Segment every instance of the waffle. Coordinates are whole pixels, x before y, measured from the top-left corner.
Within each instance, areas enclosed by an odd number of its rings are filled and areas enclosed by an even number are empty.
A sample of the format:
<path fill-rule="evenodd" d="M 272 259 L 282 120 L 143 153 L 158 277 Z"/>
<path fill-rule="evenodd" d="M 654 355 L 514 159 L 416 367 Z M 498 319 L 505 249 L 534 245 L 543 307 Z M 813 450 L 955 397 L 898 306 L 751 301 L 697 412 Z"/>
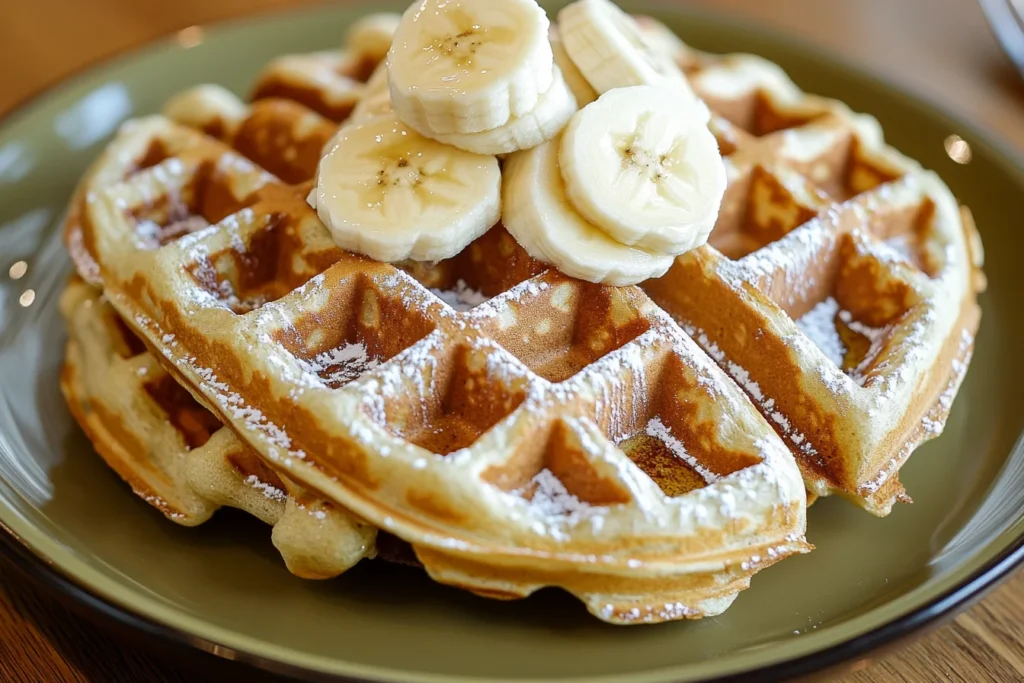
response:
<path fill-rule="evenodd" d="M 941 180 L 886 144 L 876 119 L 854 113 L 840 102 L 802 93 L 777 66 L 753 55 L 713 55 L 691 50 L 655 19 L 637 17 L 650 40 L 673 51 L 697 91 L 715 114 L 711 124 L 726 158 L 731 182 L 709 247 L 680 258 L 675 274 L 645 283 L 642 288 L 679 322 L 745 389 L 797 456 L 811 498 L 838 493 L 877 515 L 887 515 L 896 501 L 909 501 L 897 471 L 920 443 L 939 434 L 968 365 L 980 316 L 976 295 L 984 288 L 981 245 L 968 209 L 959 206 Z M 724 320 L 740 321 L 757 336 L 738 334 Z M 256 158 L 265 166 L 275 154 Z M 784 359 L 767 368 L 765 358 Z M 742 283 L 750 284 L 754 291 L 741 293 Z M 333 96 L 327 86 L 321 99 Z"/>
<path fill-rule="evenodd" d="M 357 521 L 337 507 L 313 497 L 293 482 L 282 478 L 266 467 L 252 450 L 204 408 L 153 357 L 96 289 L 79 280 L 70 283 L 61 297 L 61 310 L 68 324 L 69 339 L 60 382 L 72 412 L 106 462 L 144 499 L 173 521 L 186 527 L 204 523 L 221 505 L 241 509 L 273 527 L 272 539 L 292 573 L 305 578 L 329 578 L 342 573 L 364 557 L 375 555 L 375 529 Z"/>
<path fill-rule="evenodd" d="M 184 91 L 165 104 L 164 112 L 168 118 L 201 131 L 226 143 L 267 171 L 286 183 L 300 183 L 311 179 L 318 163 L 324 146 L 337 129 L 337 124 L 298 103 L 288 99 L 270 98 L 259 100 L 248 106 L 231 93 L 217 86 L 206 85 Z"/>
<path fill-rule="evenodd" d="M 984 287 L 981 245 L 968 209 L 960 207 L 942 180 L 885 144 L 876 119 L 852 113 L 843 103 L 803 94 L 777 66 L 751 55 L 708 56 L 675 42 L 676 56 L 696 91 L 716 114 L 712 126 L 725 156 L 730 182 L 709 247 L 684 254 L 664 278 L 646 283 L 644 289 L 690 333 L 748 393 L 797 456 L 808 490 L 815 495 L 841 494 L 878 516 L 888 514 L 896 500 L 909 500 L 898 478 L 898 470 L 920 442 L 940 434 L 969 362 L 980 314 L 976 296 Z M 656 21 L 644 21 L 648 31 L 666 35 Z"/>
<path fill-rule="evenodd" d="M 353 50 L 335 50 L 314 53 L 285 55 L 270 62 L 259 74 L 252 93 L 252 99 L 257 101 L 268 98 L 292 100 L 330 120 L 340 122 L 347 118 L 364 93 L 365 85 L 378 63 L 377 55 L 365 55 Z"/>
<path fill-rule="evenodd" d="M 86 190 L 87 219 L 81 224 L 111 302 L 185 383 L 260 452 L 272 469 L 413 544 L 418 559 L 435 579 L 497 597 L 521 597 L 545 585 L 560 585 L 581 597 L 595 614 L 612 621 L 649 621 L 719 613 L 758 570 L 805 548 L 803 488 L 789 453 L 735 385 L 639 289 L 590 286 L 547 271 L 511 287 L 509 263 L 532 263 L 499 227 L 465 250 L 464 265 L 443 263 L 420 275 L 428 284 L 447 273 L 460 275 L 484 293 L 503 293 L 465 313 L 455 312 L 405 271 L 339 251 L 296 189 L 281 184 L 221 144 L 158 117 L 130 124 L 99 161 L 97 177 L 128 177 L 121 184 Z M 166 228 L 175 203 L 219 223 L 154 248 L 152 224 Z M 172 313 L 160 292 L 182 294 L 192 302 Z M 625 441 L 626 450 L 664 481 L 656 482 L 614 444 Z M 136 170 L 156 147 L 167 157 L 144 171 Z M 713 420 L 717 403 L 729 403 L 729 421 Z M 259 403 L 248 392 L 259 386 Z M 686 458 L 666 456 L 673 448 Z"/>
<path fill-rule="evenodd" d="M 719 613 L 758 569 L 803 550 L 803 492 L 783 443 L 796 457 L 811 496 L 838 493 L 879 515 L 905 496 L 895 472 L 919 441 L 939 433 L 970 356 L 977 321 L 981 252 L 969 215 L 935 177 L 884 145 L 876 123 L 832 101 L 802 94 L 775 66 L 750 56 L 705 56 L 675 41 L 678 58 L 715 114 L 711 122 L 730 170 L 730 187 L 710 245 L 684 256 L 664 278 L 620 289 L 584 284 L 540 269 L 499 226 L 447 263 L 388 266 L 340 252 L 303 201 L 303 182 L 314 170 L 298 144 L 313 129 L 320 140 L 348 110 L 324 106 L 340 89 L 274 65 L 261 76 L 254 105 L 231 104 L 230 125 L 184 120 L 237 150 L 156 117 L 132 123 L 86 176 L 68 222 L 68 243 L 82 276 L 102 285 L 114 305 L 180 379 L 252 446 L 270 471 L 406 540 L 434 579 L 495 597 L 520 597 L 548 584 L 567 588 L 604 620 L 625 624 Z M 442 298 L 475 309 L 457 313 L 424 287 L 448 289 Z M 244 128 L 258 113 L 280 112 Z M 244 144 L 261 135 L 262 151 Z"/>
<path fill-rule="evenodd" d="M 283 480 L 259 462 L 255 453 L 200 404 L 147 351 L 145 346 L 94 288 L 79 279 L 67 287 L 62 306 L 71 333 L 62 385 L 72 412 L 104 458 L 138 495 L 173 521 L 188 527 L 203 523 L 221 505 L 242 509 L 274 527 L 273 539 L 291 571 L 302 578 L 327 578 L 340 574 L 361 558 L 377 556 L 394 563 L 419 564 L 406 544 L 386 534 L 377 535 L 378 548 L 374 549 L 376 530 L 358 522 L 338 508 L 303 491 L 293 481 Z M 338 126 L 293 100 L 267 98 L 248 105 L 219 86 L 204 85 L 181 92 L 164 105 L 167 116 L 228 144 L 282 179 L 303 183 L 313 177 L 322 147 Z M 493 286 L 504 287 L 502 277 L 524 278 L 540 271 L 542 267 L 520 251 L 498 271 L 480 263 L 473 253 L 498 248 L 509 255 L 510 236 L 496 230 L 459 258 L 427 266 L 411 262 L 404 265 L 420 282 L 459 309 L 479 301 L 482 295 L 463 281 L 484 278 Z M 84 192 L 78 192 L 65 228 L 71 239 L 81 239 L 77 210 L 84 202 Z M 202 225 L 192 219 L 161 235 L 163 240 L 172 240 Z M 78 270 L 94 274 L 99 268 L 84 249 L 76 253 Z M 128 379 L 111 384 L 106 377 L 127 372 Z M 297 514 L 301 509 L 318 520 L 315 534 L 308 516 Z M 116 369 L 127 361 L 129 370 Z"/>
<path fill-rule="evenodd" d="M 323 146 L 337 128 L 337 123 L 347 118 L 368 87 L 366 83 L 378 64 L 376 56 L 340 49 L 306 54 L 284 55 L 268 63 L 258 75 L 252 93 L 253 104 L 247 106 L 231 93 L 218 86 L 207 85 L 185 91 L 168 101 L 164 109 L 168 116 L 186 126 L 193 127 L 234 147 L 266 171 L 289 183 L 305 181 L 312 177 Z M 65 230 L 67 245 L 80 277 L 94 286 L 102 286 L 91 245 L 82 243 L 85 235 L 80 225 L 88 187 L 103 187 L 119 181 L 121 177 L 97 175 L 102 169 L 97 165 L 82 178 L 70 206 Z M 161 239 L 171 239 L 185 233 L 162 234 Z M 136 160 L 144 168 L 152 160 L 141 158 Z M 187 231 L 188 225 L 178 224 L 178 229 Z M 159 157 L 159 149 L 152 152 Z"/>

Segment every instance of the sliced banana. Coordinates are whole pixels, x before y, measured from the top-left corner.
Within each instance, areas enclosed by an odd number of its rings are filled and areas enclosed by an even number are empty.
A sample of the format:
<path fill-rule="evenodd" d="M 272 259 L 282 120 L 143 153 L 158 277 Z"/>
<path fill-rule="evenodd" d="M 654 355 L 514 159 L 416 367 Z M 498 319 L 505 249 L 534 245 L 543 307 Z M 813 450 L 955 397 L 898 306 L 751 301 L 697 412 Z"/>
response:
<path fill-rule="evenodd" d="M 352 124 L 364 122 L 369 119 L 384 114 L 393 112 L 389 93 L 385 92 L 384 93 L 370 94 L 365 95 L 360 99 L 349 118 L 346 120 L 346 124 Z"/>
<path fill-rule="evenodd" d="M 608 0 L 578 0 L 559 11 L 558 30 L 567 53 L 594 89 L 600 94 L 615 88 L 649 84 L 672 83 L 692 95 L 685 77 L 670 55 L 646 41 L 636 21 Z"/>
<path fill-rule="evenodd" d="M 556 27 L 552 26 L 550 30 L 549 35 L 555 65 L 559 68 L 567 84 L 575 97 L 578 107 L 582 107 L 597 99 L 598 94 L 593 88 L 566 53 Z"/>
<path fill-rule="evenodd" d="M 397 30 L 387 59 L 393 107 L 400 118 L 419 130 L 437 134 L 475 133 L 496 128 L 535 109 L 539 96 L 551 87 L 553 58 L 548 38 L 549 20 L 534 0 L 418 0 L 406 11 Z"/>
<path fill-rule="evenodd" d="M 460 150 L 421 136 L 390 113 L 341 128 L 327 148 L 317 170 L 316 184 L 308 199 L 340 247 L 385 262 L 405 260 L 433 261 L 451 257 L 493 226 L 499 220 L 501 177 L 497 159 Z"/>
<path fill-rule="evenodd" d="M 391 45 L 394 34 L 401 19 L 401 15 L 391 12 L 380 12 L 367 15 L 359 19 L 352 24 L 347 34 L 345 44 L 348 49 L 354 52 L 361 58 L 370 62 L 379 62 L 385 58 Z"/>
<path fill-rule="evenodd" d="M 598 228 L 589 223 L 571 206 L 565 193 L 558 160 L 559 142 L 556 138 L 532 149 L 509 155 L 504 164 L 502 223 L 532 257 L 555 266 L 567 275 L 592 282 L 619 286 L 633 284 L 664 274 L 672 264 L 674 257 L 649 252 L 620 244 Z"/>
<path fill-rule="evenodd" d="M 163 115 L 180 124 L 201 130 L 208 130 L 214 126 L 221 126 L 224 133 L 231 134 L 246 117 L 248 113 L 248 107 L 235 95 L 221 86 L 212 84 L 202 84 L 177 94 L 167 101 L 163 108 Z"/>
<path fill-rule="evenodd" d="M 521 117 L 514 117 L 502 126 L 492 130 L 469 134 L 433 135 L 436 140 L 476 153 L 498 155 L 534 147 L 556 136 L 565 126 L 577 109 L 576 100 L 557 67 L 553 67 L 554 75 L 551 87 L 540 98 L 535 109 Z"/>
<path fill-rule="evenodd" d="M 392 112 L 386 62 L 381 61 L 367 80 L 365 90 L 346 121 L 346 124 L 358 123 L 378 115 Z"/>
<path fill-rule="evenodd" d="M 609 91 L 573 116 L 561 140 L 559 159 L 569 201 L 584 217 L 620 243 L 677 255 L 704 244 L 716 221 L 726 186 L 726 170 L 715 138 L 707 127 L 706 109 L 692 102 L 675 87 L 664 86 L 637 86 Z"/>

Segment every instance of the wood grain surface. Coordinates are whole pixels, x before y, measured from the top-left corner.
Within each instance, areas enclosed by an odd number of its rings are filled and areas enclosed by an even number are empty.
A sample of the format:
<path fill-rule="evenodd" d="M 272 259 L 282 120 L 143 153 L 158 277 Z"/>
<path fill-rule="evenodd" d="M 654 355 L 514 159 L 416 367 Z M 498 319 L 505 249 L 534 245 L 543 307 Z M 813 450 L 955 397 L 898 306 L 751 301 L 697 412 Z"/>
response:
<path fill-rule="evenodd" d="M 1024 84 L 998 49 L 975 0 L 689 0 L 792 32 L 863 64 L 999 136 L 1024 153 Z M 0 11 L 0 115 L 31 94 L 95 60 L 187 26 L 236 15 L 257 13 L 298 4 L 303 0 L 30 0 L 1 0 Z M 153 681 L 157 683 L 202 682 L 234 679 L 228 674 L 208 671 L 202 663 L 184 668 L 177 658 L 145 652 L 123 635 L 114 635 L 72 612 L 0 561 L 0 681 L 7 683 L 45 683 L 69 681 Z M 978 605 L 949 624 L 896 651 L 849 665 L 842 683 L 1024 681 L 1024 575 L 1018 575 Z"/>

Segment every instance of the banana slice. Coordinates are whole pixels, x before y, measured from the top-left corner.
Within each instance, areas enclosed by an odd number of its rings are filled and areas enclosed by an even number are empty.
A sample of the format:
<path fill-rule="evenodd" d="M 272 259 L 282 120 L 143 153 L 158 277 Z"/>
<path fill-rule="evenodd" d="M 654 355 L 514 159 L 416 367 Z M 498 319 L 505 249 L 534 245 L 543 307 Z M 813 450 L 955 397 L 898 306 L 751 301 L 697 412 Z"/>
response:
<path fill-rule="evenodd" d="M 532 257 L 555 266 L 567 275 L 592 282 L 618 286 L 633 284 L 664 274 L 674 261 L 672 256 L 658 254 L 620 244 L 586 220 L 574 210 L 565 194 L 558 160 L 559 142 L 556 138 L 532 149 L 512 154 L 504 162 L 502 223 Z"/>
<path fill-rule="evenodd" d="M 582 107 L 597 99 L 598 94 L 571 60 L 566 52 L 556 27 L 552 26 L 550 30 L 549 35 L 555 65 L 560 69 L 565 81 L 575 97 L 578 107 Z"/>
<path fill-rule="evenodd" d="M 707 110 L 670 86 L 636 86 L 611 90 L 573 116 L 562 138 L 559 159 L 569 201 L 586 219 L 620 242 L 650 250 L 678 255 L 705 243 L 716 221 L 726 186 L 726 170 L 715 138 L 707 127 Z"/>
<path fill-rule="evenodd" d="M 685 77 L 672 58 L 661 49 L 648 44 L 635 20 L 608 0 L 579 0 L 562 9 L 558 15 L 558 27 L 566 52 L 595 90 L 601 94 L 615 88 L 649 84 L 673 83 L 693 96 Z"/>
<path fill-rule="evenodd" d="M 434 261 L 454 256 L 499 220 L 501 177 L 497 158 L 462 151 L 419 135 L 392 115 L 377 116 L 363 123 L 343 127 L 328 146 L 317 170 L 316 184 L 308 199 L 340 247 L 385 262 L 405 260 Z"/>
<path fill-rule="evenodd" d="M 221 86 L 212 84 L 202 84 L 179 93 L 166 102 L 163 108 L 163 115 L 171 120 L 186 126 L 210 132 L 213 127 L 219 127 L 222 134 L 232 134 L 248 114 L 248 107 L 235 95 Z"/>
<path fill-rule="evenodd" d="M 359 101 L 346 121 L 346 125 L 364 122 L 369 119 L 384 114 L 393 112 L 389 93 L 386 91 L 382 93 L 370 94 L 365 94 Z"/>
<path fill-rule="evenodd" d="M 386 62 L 381 61 L 372 73 L 366 83 L 365 90 L 346 121 L 346 124 L 362 122 L 375 116 L 393 111 L 391 104 Z"/>
<path fill-rule="evenodd" d="M 398 27 L 388 58 L 391 95 L 395 113 L 418 130 L 444 135 L 481 132 L 502 126 L 513 117 L 521 117 L 536 108 L 540 94 L 551 88 L 553 54 L 547 38 L 549 23 L 545 13 L 534 0 L 418 0 L 407 10 Z"/>
<path fill-rule="evenodd" d="M 348 49 L 356 53 L 360 58 L 370 62 L 379 62 L 385 58 L 391 45 L 394 34 L 401 19 L 401 15 L 391 12 L 381 12 L 367 15 L 354 22 L 347 33 L 345 44 Z"/>
<path fill-rule="evenodd" d="M 546 93 L 542 94 L 534 110 L 521 117 L 514 117 L 505 124 L 495 129 L 478 133 L 443 135 L 436 133 L 433 137 L 437 140 L 475 153 L 497 155 L 534 147 L 556 136 L 565 126 L 577 109 L 576 100 L 558 68 L 554 67 L 553 83 Z"/>

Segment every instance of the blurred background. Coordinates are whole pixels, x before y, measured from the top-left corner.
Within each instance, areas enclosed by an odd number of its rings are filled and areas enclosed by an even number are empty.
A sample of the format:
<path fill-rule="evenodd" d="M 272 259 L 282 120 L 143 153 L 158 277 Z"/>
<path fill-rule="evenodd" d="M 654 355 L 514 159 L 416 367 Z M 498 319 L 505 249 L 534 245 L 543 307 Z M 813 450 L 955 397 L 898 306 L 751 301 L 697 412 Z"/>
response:
<path fill-rule="evenodd" d="M 999 12 L 1008 34 L 1014 20 L 1008 9 L 1019 0 L 752 0 L 676 0 L 785 30 L 843 55 L 1001 135 L 1024 151 L 1024 84 L 988 27 L 982 3 Z M 190 26 L 226 18 L 313 4 L 306 0 L 34 0 L 3 0 L 0 4 L 0 64 L 5 68 L 0 84 L 0 113 L 39 89 L 103 57 Z M 182 34 L 182 41 L 202 39 L 195 30 Z M 671 4 L 673 0 L 646 0 L 646 4 Z"/>

